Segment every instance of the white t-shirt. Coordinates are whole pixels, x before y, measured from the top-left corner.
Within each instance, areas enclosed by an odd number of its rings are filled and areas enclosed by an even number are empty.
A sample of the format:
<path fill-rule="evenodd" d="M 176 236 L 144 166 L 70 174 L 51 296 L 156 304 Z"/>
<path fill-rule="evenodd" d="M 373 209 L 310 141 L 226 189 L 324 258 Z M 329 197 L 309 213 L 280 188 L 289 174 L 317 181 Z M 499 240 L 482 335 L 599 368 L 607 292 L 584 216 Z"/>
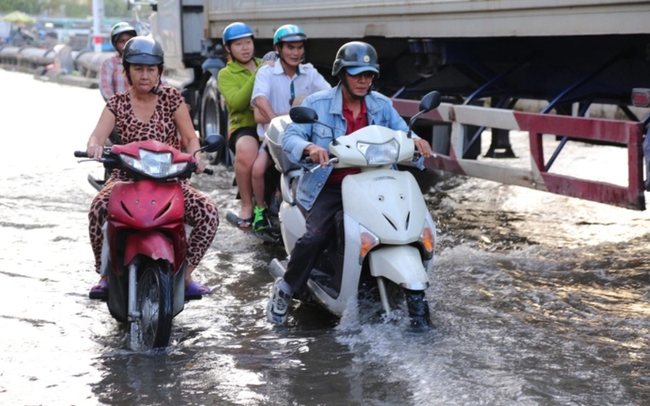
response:
<path fill-rule="evenodd" d="M 331 89 L 331 86 L 315 68 L 310 64 L 300 64 L 295 75 L 291 79 L 286 75 L 281 63 L 278 59 L 274 66 L 264 65 L 257 72 L 251 99 L 251 106 L 256 107 L 254 101 L 256 97 L 261 95 L 267 98 L 273 111 L 277 114 L 288 113 L 291 107 L 291 103 L 297 96 L 307 96 L 321 90 Z M 258 124 L 257 129 L 260 139 L 264 138 L 268 124 Z"/>

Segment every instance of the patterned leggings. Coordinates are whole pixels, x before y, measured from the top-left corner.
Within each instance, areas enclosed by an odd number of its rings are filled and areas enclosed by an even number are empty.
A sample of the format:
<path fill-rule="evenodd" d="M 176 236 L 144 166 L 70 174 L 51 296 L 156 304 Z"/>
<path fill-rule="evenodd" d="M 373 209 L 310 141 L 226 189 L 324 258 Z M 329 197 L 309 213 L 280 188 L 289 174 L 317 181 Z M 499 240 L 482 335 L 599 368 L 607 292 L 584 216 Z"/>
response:
<path fill-rule="evenodd" d="M 196 267 L 210 246 L 215 236 L 219 222 L 219 217 L 217 207 L 209 198 L 190 186 L 189 181 L 185 180 L 180 183 L 183 188 L 185 216 L 184 221 L 192 227 L 188 241 L 187 260 L 187 266 Z M 100 272 L 103 237 L 102 227 L 107 217 L 107 211 L 110 195 L 118 177 L 114 173 L 106 183 L 104 187 L 94 199 L 91 205 L 89 215 L 89 233 L 91 244 L 95 258 L 95 272 Z"/>

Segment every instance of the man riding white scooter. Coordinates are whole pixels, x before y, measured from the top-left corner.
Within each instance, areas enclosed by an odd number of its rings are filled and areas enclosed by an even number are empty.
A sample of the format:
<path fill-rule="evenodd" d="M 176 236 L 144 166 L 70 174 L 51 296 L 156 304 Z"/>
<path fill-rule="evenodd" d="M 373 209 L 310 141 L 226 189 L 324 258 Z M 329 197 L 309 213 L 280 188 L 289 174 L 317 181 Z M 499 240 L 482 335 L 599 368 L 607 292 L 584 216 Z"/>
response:
<path fill-rule="evenodd" d="M 317 124 L 301 124 L 293 123 L 288 126 L 282 142 L 283 150 L 292 162 L 298 163 L 302 158 L 309 157 L 313 163 L 320 164 L 321 169 L 311 172 L 305 172 L 298 185 L 297 200 L 307 211 L 305 233 L 296 243 L 283 278 L 277 278 L 273 285 L 270 301 L 267 306 L 267 318 L 271 323 L 282 324 L 286 322 L 289 305 L 294 294 L 303 294 L 311 271 L 317 258 L 326 248 L 328 243 L 333 236 L 336 213 L 342 210 L 341 183 L 346 175 L 359 172 L 357 168 L 333 169 L 329 162 L 329 146 L 333 139 L 344 136 L 369 125 L 377 125 L 407 132 L 409 127 L 392 106 L 390 99 L 371 90 L 372 80 L 380 74 L 377 53 L 371 45 L 363 42 L 348 42 L 339 49 L 333 64 L 332 74 L 341 80 L 335 88 L 316 93 L 306 98 L 302 105 L 315 110 L 320 121 L 331 128 Z M 425 157 L 430 157 L 432 152 L 429 143 L 414 136 L 415 147 Z"/>

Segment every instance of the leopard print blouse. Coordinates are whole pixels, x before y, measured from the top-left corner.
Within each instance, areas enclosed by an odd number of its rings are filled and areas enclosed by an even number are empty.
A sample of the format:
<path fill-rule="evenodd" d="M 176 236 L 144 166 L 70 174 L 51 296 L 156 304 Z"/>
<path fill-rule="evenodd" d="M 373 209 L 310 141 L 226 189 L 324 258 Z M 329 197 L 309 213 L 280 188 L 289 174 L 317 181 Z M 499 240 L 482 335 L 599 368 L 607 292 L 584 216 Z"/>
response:
<path fill-rule="evenodd" d="M 151 117 L 148 122 L 142 122 L 135 116 L 131 102 L 130 92 L 126 91 L 115 95 L 107 101 L 107 107 L 112 112 L 116 119 L 118 135 L 122 144 L 149 139 L 160 141 L 172 146 L 177 149 L 181 147 L 178 133 L 174 121 L 174 115 L 179 106 L 184 105 L 184 100 L 179 91 L 173 87 L 162 85 L 159 89 L 157 104 Z"/>

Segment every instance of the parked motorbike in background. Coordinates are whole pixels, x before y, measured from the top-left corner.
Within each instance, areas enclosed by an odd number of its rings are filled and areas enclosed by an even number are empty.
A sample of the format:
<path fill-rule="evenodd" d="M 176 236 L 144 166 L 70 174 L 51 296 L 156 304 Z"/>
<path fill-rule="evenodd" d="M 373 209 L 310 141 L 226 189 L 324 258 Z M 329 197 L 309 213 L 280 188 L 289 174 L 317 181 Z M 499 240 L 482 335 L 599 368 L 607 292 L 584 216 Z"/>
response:
<path fill-rule="evenodd" d="M 116 183 L 110 196 L 107 221 L 104 227 L 104 245 L 102 253 L 101 274 L 107 276 L 109 286 L 107 303 L 110 314 L 118 321 L 129 323 L 128 347 L 133 350 L 148 349 L 167 346 L 171 335 L 172 319 L 183 310 L 185 301 L 185 261 L 187 249 L 185 232 L 183 191 L 176 179 L 189 179 L 196 168 L 195 156 L 181 152 L 166 144 L 157 141 L 147 140 L 105 148 L 102 161 L 107 170 L 120 169 L 126 171 L 133 177 L 132 181 Z M 217 151 L 225 142 L 223 137 L 214 135 L 207 138 L 203 147 L 194 153 Z M 87 157 L 86 151 L 75 151 L 75 157 Z M 206 169 L 203 173 L 212 174 L 212 170 Z"/>
<path fill-rule="evenodd" d="M 383 313 L 388 316 L 398 309 L 404 309 L 410 320 L 410 325 L 415 331 L 427 330 L 430 326 L 430 312 L 425 295 L 433 262 L 436 238 L 435 226 L 416 180 L 410 172 L 390 169 L 395 163 L 413 160 L 415 149 L 410 129 L 418 116 L 437 107 L 440 102 L 440 94 L 432 91 L 421 100 L 419 113 L 410 120 L 408 133 L 374 125 L 368 126 L 344 137 L 335 138 L 330 145 L 330 162 L 337 168 L 359 168 L 362 172 L 346 176 L 342 184 L 343 211 L 336 217 L 336 237 L 320 258 L 312 271 L 307 285 L 309 297 L 300 300 L 313 300 L 335 315 L 342 316 L 350 304 L 360 298 L 369 298 L 371 302 L 380 303 Z M 305 211 L 296 203 L 294 186 L 304 170 L 319 170 L 320 166 L 309 167 L 307 161 L 298 166 L 289 161 L 282 151 L 281 140 L 288 121 L 275 118 L 268 133 L 271 156 L 282 173 L 281 187 L 283 200 L 280 208 L 281 232 L 286 254 L 290 256 L 296 242 L 305 232 Z M 313 110 L 303 107 L 294 107 L 290 113 L 290 118 L 297 123 L 321 123 Z M 269 271 L 274 278 L 282 276 L 286 271 L 287 260 L 272 259 Z"/>

